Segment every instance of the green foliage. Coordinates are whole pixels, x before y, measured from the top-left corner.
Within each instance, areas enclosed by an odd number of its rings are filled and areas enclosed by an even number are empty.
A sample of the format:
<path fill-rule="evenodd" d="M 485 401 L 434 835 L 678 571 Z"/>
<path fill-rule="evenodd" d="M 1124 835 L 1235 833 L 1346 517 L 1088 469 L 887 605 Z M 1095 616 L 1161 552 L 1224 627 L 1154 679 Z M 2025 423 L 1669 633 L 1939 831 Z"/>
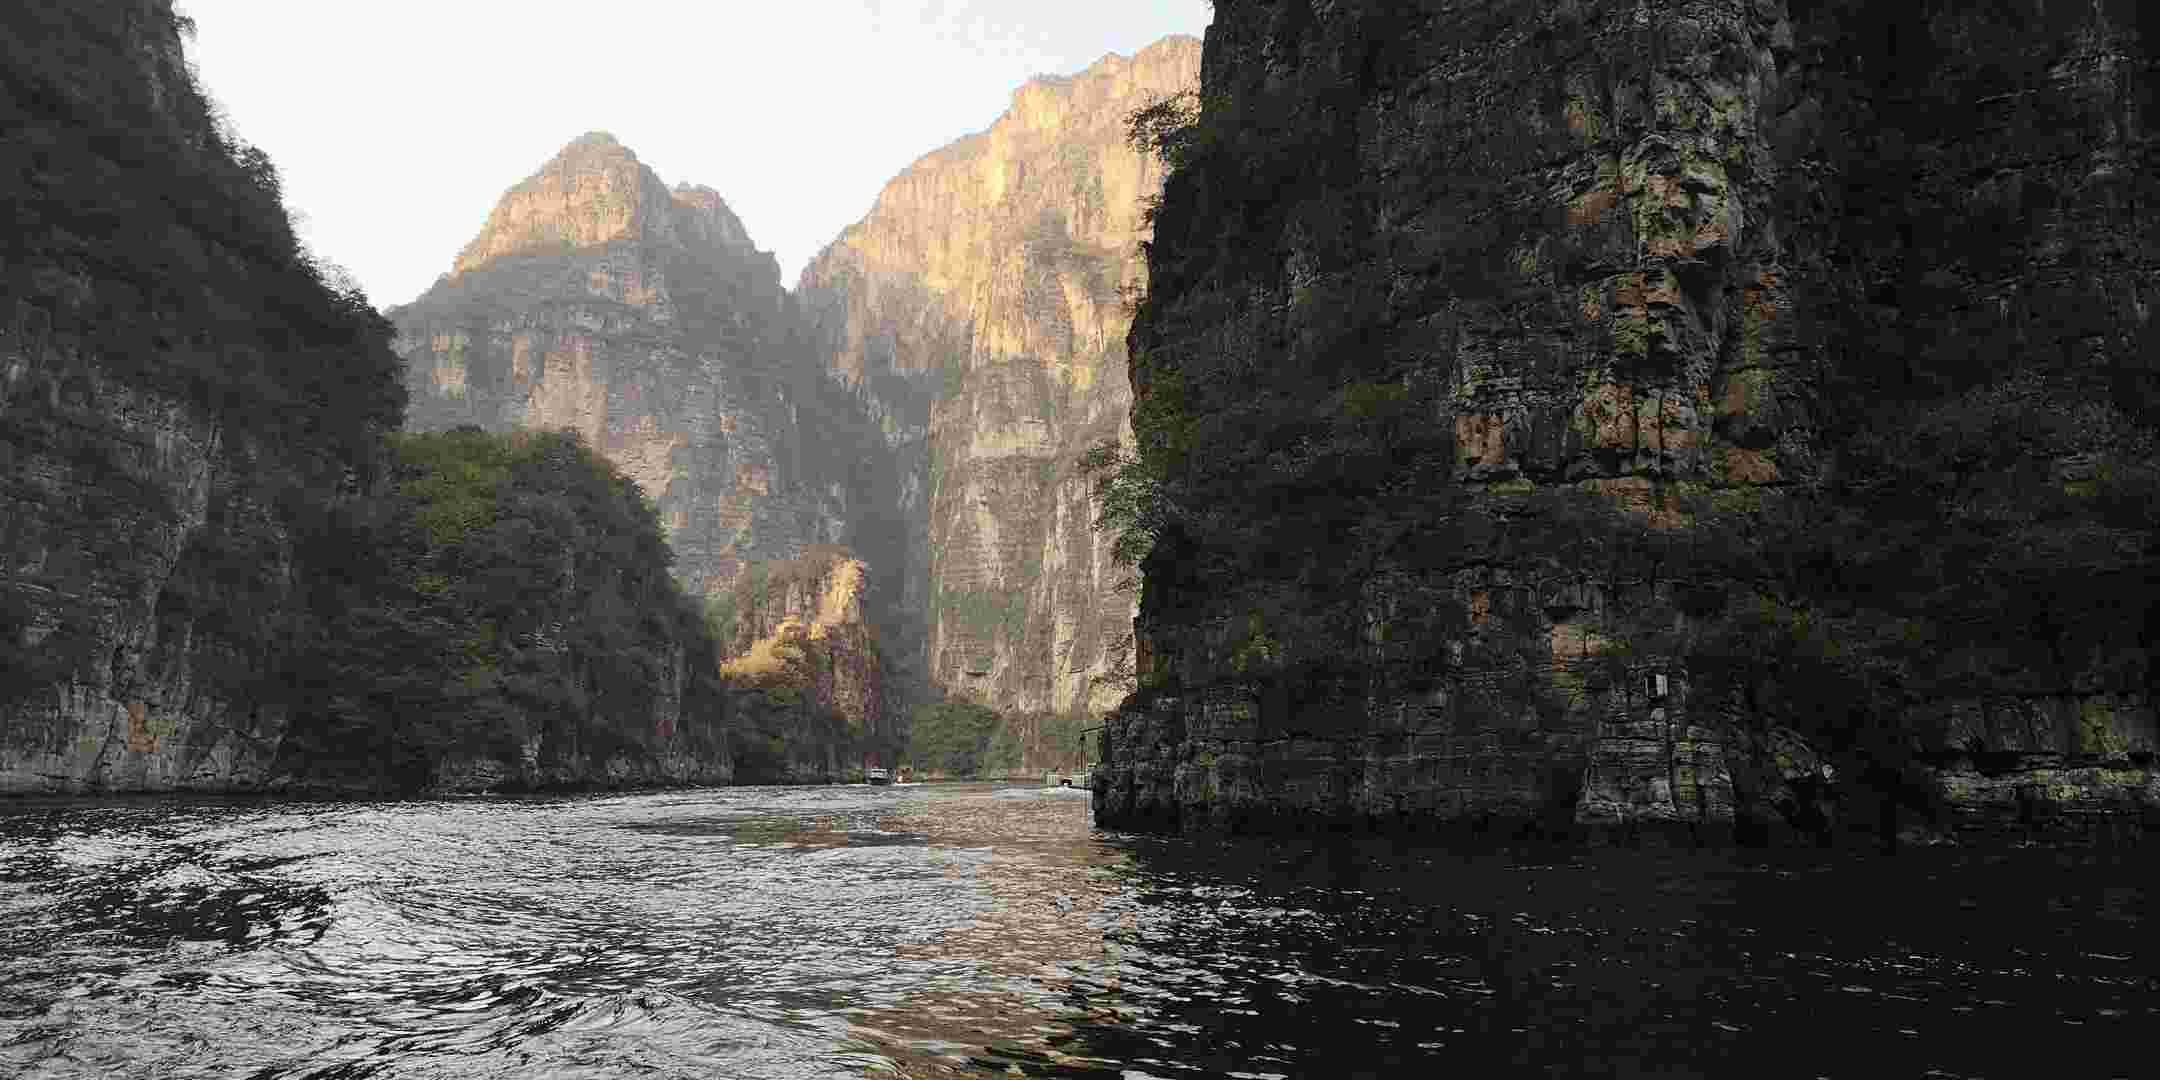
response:
<path fill-rule="evenodd" d="M 1070 770 L 1088 762 L 1092 748 L 1081 733 L 1094 723 L 1085 713 L 1016 712 L 1002 713 L 979 704 L 947 702 L 916 707 L 911 714 L 909 759 L 914 769 L 959 777 L 982 774 L 1027 775 L 1047 769 Z"/>
<path fill-rule="evenodd" d="M 1265 666 L 1277 664 L 1283 659 L 1282 645 L 1267 635 L 1264 616 L 1257 607 L 1249 611 L 1245 633 L 1234 645 L 1229 662 L 1232 670 L 1237 674 L 1244 675 L 1261 669 Z"/>
<path fill-rule="evenodd" d="M 1122 566 L 1137 566 L 1145 559 L 1166 520 L 1159 471 L 1112 441 L 1104 441 L 1082 454 L 1075 462 L 1080 474 L 1091 478 L 1092 494 L 1097 509 L 1093 527 L 1099 531 L 1115 533 L 1112 556 Z"/>
<path fill-rule="evenodd" d="M 144 52 L 128 34 L 154 33 L 136 6 L 114 0 L 87 0 L 77 4 L 12 6 L 0 18 L 0 158 L 22 166 L 0 171 L 0 204 L 12 208 L 16 225 L 0 235 L 0 297 L 12 298 L 0 321 L 30 327 L 44 341 L 80 344 L 108 376 L 194 400 L 269 444 L 290 446 L 294 461 L 318 456 L 364 459 L 377 435 L 396 426 L 405 403 L 401 366 L 390 347 L 391 328 L 344 275 L 300 245 L 283 205 L 281 181 L 267 155 L 238 139 L 216 116 L 187 66 L 161 52 Z"/>
<path fill-rule="evenodd" d="M 389 436 L 391 450 L 403 465 L 400 493 L 421 505 L 418 520 L 434 545 L 445 546 L 462 543 L 468 533 L 494 524 L 498 492 L 511 475 L 511 468 L 532 443 L 520 445 L 469 426 L 441 435 L 394 433 Z"/>
<path fill-rule="evenodd" d="M 1396 416 L 1410 405 L 1411 399 L 1409 388 L 1399 383 L 1378 384 L 1355 381 L 1344 388 L 1342 411 L 1344 416 L 1352 420 L 1369 421 Z"/>
<path fill-rule="evenodd" d="M 571 433 L 496 435 L 464 430 L 393 439 L 395 488 L 383 498 L 357 501 L 330 528 L 311 533 L 302 554 L 307 564 L 341 569 L 308 581 L 308 618 L 294 626 L 275 681 L 295 719 L 284 753 L 295 771 L 349 783 L 356 769 L 372 786 L 404 790 L 427 783 L 435 761 L 450 752 L 519 760 L 527 743 L 538 737 L 547 757 L 636 752 L 676 733 L 655 725 L 655 706 L 672 681 L 676 655 L 688 671 L 683 715 L 717 714 L 719 689 L 705 614 L 675 587 L 652 507 L 636 488 Z M 718 734 L 708 723 L 696 735 L 715 753 Z"/>
<path fill-rule="evenodd" d="M 1199 92 L 1187 90 L 1153 99 L 1127 116 L 1127 142 L 1136 152 L 1158 158 L 1173 171 L 1189 168 L 1209 154 L 1220 151 L 1225 144 L 1222 118 L 1230 103 L 1222 96 L 1204 98 Z"/>
<path fill-rule="evenodd" d="M 940 400 L 948 401 L 957 399 L 965 390 L 967 375 L 965 357 L 955 353 L 946 355 L 940 369 L 941 377 L 939 396 Z"/>
<path fill-rule="evenodd" d="M 984 639 L 1000 635 L 1015 643 L 1023 637 L 1028 608 L 1027 589 L 1004 590 L 940 590 L 939 605 L 946 618 L 955 622 L 975 638 Z"/>
<path fill-rule="evenodd" d="M 999 714 L 985 705 L 946 702 L 919 706 L 911 713 L 908 753 L 911 764 L 917 771 L 934 771 L 957 777 L 973 776 L 986 765 L 993 738 L 1001 726 Z"/>
<path fill-rule="evenodd" d="M 764 609 L 770 601 L 770 568 L 766 563 L 758 562 L 747 566 L 743 574 L 743 579 L 747 592 L 747 597 L 752 609 Z"/>
<path fill-rule="evenodd" d="M 709 595 L 704 601 L 704 618 L 708 634 L 724 648 L 729 647 L 736 639 L 738 624 L 738 595 L 733 589 Z"/>

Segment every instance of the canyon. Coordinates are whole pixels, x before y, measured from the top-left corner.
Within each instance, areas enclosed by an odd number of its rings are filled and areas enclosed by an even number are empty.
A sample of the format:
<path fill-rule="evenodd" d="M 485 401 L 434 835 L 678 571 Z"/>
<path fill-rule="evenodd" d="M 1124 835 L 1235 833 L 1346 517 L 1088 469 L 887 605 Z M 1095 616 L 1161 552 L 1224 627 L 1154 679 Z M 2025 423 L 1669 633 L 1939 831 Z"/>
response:
<path fill-rule="evenodd" d="M 905 754 L 913 712 L 941 701 L 1097 721 L 1096 822 L 1134 830 L 1468 829 L 1490 835 L 1707 835 L 1782 843 L 2133 832 L 2160 826 L 2156 473 L 2154 30 L 2134 3 L 2047 0 L 2010 12 L 1871 12 L 1847 1 L 1427 5 L 1224 0 L 1204 43 L 1180 36 L 1019 87 L 993 125 L 915 160 L 789 286 L 719 191 L 662 177 L 607 131 L 579 134 L 511 187 L 424 295 L 381 313 L 325 276 L 293 239 L 267 158 L 218 132 L 186 69 L 183 22 L 163 0 L 100 0 L 66 16 L 116 96 L 84 96 L 11 35 L 9 199 L 50 219 L 10 242 L 0 305 L 0 792 L 369 791 L 380 779 L 321 771 L 375 717 L 405 741 L 399 781 L 437 791 L 822 780 Z M 426 722 L 404 723 L 385 650 L 366 705 L 312 690 L 346 638 L 389 627 L 441 646 Z M 182 193 L 103 210 L 62 196 L 155 159 Z M 545 604 L 518 615 L 489 590 L 538 558 L 542 522 L 563 528 Z"/>
<path fill-rule="evenodd" d="M 990 128 L 918 159 L 886 185 L 868 214 L 810 262 L 792 293 L 717 192 L 664 181 L 606 132 L 584 134 L 507 193 L 443 278 L 416 302 L 389 310 L 408 369 L 411 428 L 573 428 L 641 485 L 667 527 L 679 580 L 721 613 L 724 662 L 740 667 L 755 650 L 771 651 L 786 619 L 814 626 L 807 608 L 736 633 L 731 620 L 757 603 L 748 584 L 792 568 L 807 549 L 830 549 L 826 564 L 857 569 L 809 590 L 854 589 L 848 634 L 809 638 L 811 669 L 855 670 L 871 708 L 848 722 L 859 737 L 829 749 L 828 760 L 896 753 L 910 706 L 945 697 L 1035 713 L 1103 711 L 1129 691 L 1134 581 L 1093 526 L 1091 483 L 1073 464 L 1088 446 L 1131 439 L 1123 352 L 1148 200 L 1161 183 L 1159 164 L 1128 140 L 1128 117 L 1149 103 L 1190 89 L 1198 75 L 1199 42 L 1171 37 L 1128 57 L 1111 55 L 1075 75 L 1031 80 Z M 822 709 L 839 709 L 831 685 L 795 680 Z"/>
<path fill-rule="evenodd" d="M 671 551 L 666 568 L 702 609 L 711 644 L 675 659 L 677 689 L 709 667 L 733 690 L 651 722 L 664 743 L 700 726 L 739 734 L 688 752 L 656 746 L 612 763 L 525 750 L 446 755 L 429 783 L 444 790 L 583 783 L 711 782 L 832 778 L 860 756 L 898 757 L 912 707 L 948 698 L 1038 714 L 1107 709 L 1129 688 L 1134 581 L 1092 526 L 1089 482 L 1072 464 L 1082 448 L 1129 437 L 1123 344 L 1157 163 L 1126 138 L 1130 113 L 1195 81 L 1200 43 L 1176 37 L 1070 75 L 1031 79 L 990 129 L 924 156 L 889 183 L 867 215 L 814 260 L 792 292 L 719 192 L 662 179 L 607 131 L 579 135 L 504 195 L 433 288 L 386 313 L 402 388 L 378 387 L 406 431 L 440 434 L 568 431 L 646 496 Z M 308 529 L 242 494 L 275 468 L 279 440 L 256 438 L 250 422 L 147 391 L 115 362 L 52 328 L 50 282 L 27 278 L 10 290 L 10 424 L 65 420 L 97 430 L 80 448 L 15 441 L 8 636 L 19 651 L 0 774 L 14 791 L 281 790 L 300 784 L 292 758 L 312 743 L 252 685 L 277 676 L 273 626 L 306 605 Z M 114 1 L 74 21 L 108 58 L 161 58 L 129 86 L 184 142 L 211 123 L 184 69 L 186 21 L 164 3 Z M 172 620 L 190 565 L 222 584 L 239 549 L 268 558 L 248 600 L 259 624 L 225 681 L 204 678 L 184 654 L 210 637 Z M 357 444 L 330 462 L 333 517 L 418 489 L 407 465 Z M 114 479 L 67 468 L 67 455 L 103 449 L 128 462 L 127 483 L 159 494 L 145 510 L 101 511 Z M 101 515 L 117 555 L 92 565 L 74 558 Z"/>

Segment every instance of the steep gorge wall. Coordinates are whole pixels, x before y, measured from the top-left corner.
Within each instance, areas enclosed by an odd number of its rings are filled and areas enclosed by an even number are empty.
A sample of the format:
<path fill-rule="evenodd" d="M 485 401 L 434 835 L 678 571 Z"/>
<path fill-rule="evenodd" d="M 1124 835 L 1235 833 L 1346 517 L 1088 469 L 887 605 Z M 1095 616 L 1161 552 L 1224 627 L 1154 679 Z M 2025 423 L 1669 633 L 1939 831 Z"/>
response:
<path fill-rule="evenodd" d="M 418 431 L 472 424 L 487 430 L 576 429 L 654 499 L 675 552 L 677 574 L 695 595 L 722 591 L 750 560 L 793 558 L 806 543 L 848 543 L 872 443 L 866 427 L 816 374 L 800 341 L 800 322 L 770 253 L 756 251 L 742 222 L 711 189 L 681 185 L 672 190 L 612 136 L 598 131 L 575 139 L 531 177 L 510 189 L 443 279 L 415 302 L 391 310 L 413 400 L 407 424 Z"/>
<path fill-rule="evenodd" d="M 293 521 L 271 501 L 309 479 L 336 489 L 339 469 L 371 470 L 364 452 L 317 437 L 287 456 L 275 423 L 251 429 L 239 420 L 289 386 L 238 385 L 223 377 L 260 362 L 273 342 L 309 338 L 305 318 L 324 314 L 319 285 L 279 257 L 295 249 L 281 209 L 232 159 L 184 65 L 180 23 L 168 2 L 26 5 L 0 19 L 6 74 L 0 85 L 0 153 L 23 166 L 0 183 L 11 224 L 0 259 L 0 547 L 0 792 L 250 788 L 273 780 L 285 716 L 252 706 L 251 682 L 263 675 L 266 628 L 292 609 Z M 142 155 L 164 155 L 163 203 L 82 206 L 84 192 L 129 195 L 119 176 Z M 311 328 L 359 378 L 375 363 L 364 338 Z M 295 322 L 280 324 L 245 307 L 268 296 L 291 303 Z M 50 58 L 56 40 L 78 45 L 65 70 Z M 237 614 L 210 597 L 218 591 L 249 610 Z M 185 285 L 158 283 L 164 275 L 193 273 Z M 234 556 L 254 569 L 230 573 Z"/>
<path fill-rule="evenodd" d="M 1098 820 L 1116 827 L 1527 820 L 1551 826 L 1764 823 L 1818 828 L 1868 789 L 1925 788 L 1932 826 L 2160 819 L 2151 673 L 2100 658 L 2152 648 L 2149 594 L 2031 680 L 2050 689 L 1907 701 L 1909 758 L 1811 744 L 1774 702 L 1697 699 L 1686 657 L 1712 616 L 1694 605 L 1703 588 L 1745 593 L 1733 580 L 1658 578 L 1656 559 L 1796 506 L 1834 503 L 1858 469 L 1898 475 L 1889 446 L 1953 442 L 1995 408 L 2085 419 L 2025 430 L 1998 469 L 2079 498 L 2150 454 L 2152 420 L 2152 35 L 2134 4 L 2045 3 L 1985 13 L 1922 3 L 1889 15 L 1834 3 L 1603 2 L 1424 5 L 1224 0 L 1206 39 L 1202 112 L 1167 183 L 1131 353 L 1142 409 L 1152 403 L 1174 519 L 1150 553 L 1140 623 L 1144 685 L 1108 724 L 1096 785 Z M 2129 555 L 2088 581 L 2135 582 L 2153 560 L 2148 498 L 2143 533 L 2088 523 Z M 1937 425 L 1902 444 L 1867 431 L 1870 394 Z M 1568 518 L 1566 491 L 1594 493 L 1628 519 Z M 1949 508 L 1996 498 L 1927 493 Z"/>
<path fill-rule="evenodd" d="M 1038 78 L 1015 92 L 1012 107 L 987 130 L 925 156 L 889 183 L 870 212 L 808 265 L 797 287 L 822 364 L 856 393 L 879 423 L 896 468 L 891 521 L 905 535 L 906 559 L 898 597 L 905 633 L 892 635 L 895 666 L 945 692 L 1016 710 L 1104 709 L 1121 697 L 1120 672 L 1129 666 L 1132 595 L 1118 586 L 1130 574 L 1112 564 L 1108 539 L 1094 532 L 1088 481 L 1073 468 L 1079 453 L 1102 441 L 1129 441 L 1125 294 L 1139 281 L 1144 206 L 1160 186 L 1160 166 L 1126 144 L 1127 119 L 1136 108 L 1195 86 L 1199 42 L 1173 36 L 1127 57 L 1112 55 L 1074 76 Z"/>
<path fill-rule="evenodd" d="M 774 779 L 829 775 L 842 749 L 895 729 L 883 686 L 886 671 L 872 657 L 873 621 L 894 635 L 892 605 L 871 583 L 905 560 L 882 506 L 894 471 L 886 446 L 857 400 L 823 373 L 806 344 L 800 306 L 782 289 L 773 256 L 756 250 L 745 227 L 714 191 L 682 184 L 671 190 L 612 135 L 583 135 L 506 194 L 442 280 L 414 303 L 393 310 L 413 401 L 408 424 L 423 431 L 473 424 L 489 431 L 573 429 L 643 488 L 668 532 L 677 579 L 723 617 L 721 658 L 741 661 L 791 613 L 818 636 L 808 660 L 822 665 L 823 675 L 793 677 L 766 689 L 810 692 L 786 718 L 751 727 L 784 729 L 789 753 L 801 758 Z M 845 627 L 815 622 L 815 604 L 799 611 L 766 605 L 760 583 L 800 569 L 805 551 L 835 547 L 856 573 Z M 762 713 L 758 695 L 734 695 L 749 723 Z M 734 670 L 734 682 L 760 682 Z"/>
<path fill-rule="evenodd" d="M 0 656 L 0 792 L 463 790 L 504 783 L 726 782 L 731 762 L 707 715 L 687 723 L 681 649 L 657 657 L 661 687 L 646 686 L 635 715 L 561 715 L 569 732 L 622 728 L 601 753 L 552 753 L 531 745 L 524 759 L 429 754 L 468 727 L 440 713 L 402 715 L 399 706 L 438 691 L 420 670 L 369 666 L 419 639 L 405 632 L 354 641 L 354 624 L 459 632 L 408 594 L 443 591 L 402 566 L 366 581 L 388 535 L 412 536 L 398 486 L 404 466 L 382 441 L 406 405 L 390 325 L 295 240 L 269 160 L 220 128 L 187 69 L 182 42 L 189 25 L 163 0 L 36 1 L 0 15 L 0 209 L 13 224 L 0 232 Z M 549 648 L 572 669 L 589 658 Z"/>

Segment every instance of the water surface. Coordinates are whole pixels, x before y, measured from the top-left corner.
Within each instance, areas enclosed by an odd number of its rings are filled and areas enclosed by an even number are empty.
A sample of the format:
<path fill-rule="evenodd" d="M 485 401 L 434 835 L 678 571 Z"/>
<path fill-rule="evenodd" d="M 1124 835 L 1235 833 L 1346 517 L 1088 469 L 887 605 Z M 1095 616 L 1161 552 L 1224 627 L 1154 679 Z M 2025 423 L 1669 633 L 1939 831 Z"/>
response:
<path fill-rule="evenodd" d="M 2006 1078 L 2029 1075 L 2039 1051 L 2051 1076 L 2150 1076 L 2160 1002 L 2149 895 L 2160 860 L 2137 850 L 1912 851 L 1893 857 L 1610 851 L 1519 856 L 1127 836 L 1091 830 L 1083 792 L 982 784 L 696 791 L 620 796 L 348 804 L 144 800 L 0 802 L 0 1077 L 768 1077 L 1014 1075 L 1093 1077 L 1554 1075 Z"/>

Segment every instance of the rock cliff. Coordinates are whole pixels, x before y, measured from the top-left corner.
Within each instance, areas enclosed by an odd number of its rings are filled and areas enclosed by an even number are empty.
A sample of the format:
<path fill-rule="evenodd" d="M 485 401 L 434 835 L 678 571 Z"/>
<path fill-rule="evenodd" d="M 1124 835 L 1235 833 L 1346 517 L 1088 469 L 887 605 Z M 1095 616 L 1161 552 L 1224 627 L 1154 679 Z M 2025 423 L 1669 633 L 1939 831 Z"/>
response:
<path fill-rule="evenodd" d="M 1143 686 L 1107 724 L 1095 786 L 1099 822 L 1120 827 L 1526 823 L 1560 831 L 1659 824 L 1826 838 L 1854 824 L 1888 835 L 2061 824 L 2160 824 L 2152 650 L 2154 376 L 2153 30 L 2137 5 L 2080 0 L 1982 12 L 1952 5 L 1607 0 L 1436 5 L 1223 0 L 1206 40 L 1199 113 L 1157 139 L 1171 163 L 1131 347 L 1141 471 L 1128 478 L 1158 506 L 1139 619 Z"/>
<path fill-rule="evenodd" d="M 396 349 L 409 362 L 410 428 L 436 431 L 469 422 L 489 431 L 575 429 L 653 498 L 674 548 L 678 575 L 693 593 L 719 592 L 752 560 L 794 558 L 806 543 L 846 543 L 872 441 L 805 358 L 799 322 L 771 254 L 755 250 L 741 221 L 710 188 L 679 186 L 672 190 L 611 135 L 596 131 L 574 140 L 529 178 L 508 190 L 448 273 L 418 300 L 388 312 L 400 331 Z"/>
<path fill-rule="evenodd" d="M 805 343 L 800 307 L 782 289 L 773 255 L 755 249 L 741 220 L 707 187 L 672 188 L 610 135 L 596 131 L 574 140 L 529 178 L 508 190 L 443 280 L 412 304 L 392 310 L 413 401 L 408 424 L 423 431 L 473 423 L 487 430 L 574 429 L 633 479 L 653 501 L 668 532 L 678 579 L 722 614 L 723 653 L 740 667 L 791 614 L 815 637 L 802 661 L 823 666 L 818 680 L 788 679 L 786 689 L 812 691 L 800 708 L 845 719 L 829 733 L 799 717 L 787 723 L 793 753 L 820 766 L 790 765 L 785 776 L 828 774 L 845 744 L 891 731 L 881 666 L 871 657 L 872 622 L 895 634 L 894 605 L 866 576 L 906 564 L 885 513 L 894 470 L 887 447 L 860 404 L 817 365 Z M 854 570 L 847 611 L 818 623 L 816 605 L 764 599 L 762 582 L 800 570 L 805 549 L 848 544 L 840 559 Z"/>
<path fill-rule="evenodd" d="M 429 685 L 430 670 L 492 659 L 492 624 L 453 611 L 460 567 L 415 568 L 413 560 L 455 564 L 410 517 L 433 474 L 384 443 L 406 405 L 391 327 L 355 289 L 296 242 L 269 159 L 222 130 L 188 71 L 182 44 L 189 25 L 165 0 L 39 1 L 0 12 L 0 203 L 12 225 L 0 233 L 0 719 L 0 792 L 464 789 L 519 779 L 529 783 L 726 781 L 730 765 L 715 696 L 686 718 L 689 678 L 681 650 L 646 633 L 670 620 L 658 611 L 620 633 L 654 669 L 650 683 L 596 706 L 570 685 L 552 749 L 515 756 L 438 752 L 488 724 L 442 706 L 501 688 L 492 668 Z M 619 501 L 554 537 L 574 565 L 579 524 L 637 550 L 641 507 Z M 535 640 L 532 650 L 571 682 L 610 659 Z M 562 584 L 573 599 L 596 591 L 572 572 Z M 620 478 L 594 474 L 587 487 L 619 490 Z"/>
<path fill-rule="evenodd" d="M 9 218 L 0 264 L 0 582 L 0 792 L 251 787 L 270 781 L 284 717 L 254 708 L 249 684 L 264 674 L 263 651 L 293 599 L 295 517 L 280 502 L 313 483 L 333 493 L 370 471 L 367 438 L 395 419 L 394 369 L 360 313 L 344 309 L 301 263 L 266 164 L 214 131 L 206 103 L 185 69 L 182 20 L 162 1 L 28 5 L 1 16 L 0 152 L 13 164 L 0 187 Z M 340 421 L 306 398 L 326 380 L 325 364 L 346 365 L 355 416 Z M 285 410 L 284 421 L 249 422 L 263 410 Z M 236 555 L 254 565 L 227 575 L 223 564 Z M 216 589 L 231 605 L 193 601 Z M 264 312 L 264 300 L 288 305 L 279 317 Z"/>
<path fill-rule="evenodd" d="M 887 185 L 870 211 L 807 266 L 797 287 L 819 355 L 877 417 L 895 460 L 897 489 L 892 519 L 907 538 L 902 603 L 908 634 L 895 636 L 895 664 L 922 673 L 935 688 L 1009 710 L 1107 709 L 1127 689 L 1133 598 L 1103 536 L 1094 533 L 1088 482 L 1073 466 L 1081 451 L 1101 441 L 1130 440 L 1124 341 L 1130 318 L 1124 299 L 1140 277 L 1145 205 L 1160 187 L 1159 165 L 1127 144 L 1127 117 L 1148 102 L 1192 89 L 1198 77 L 1199 42 L 1173 36 L 1127 57 L 1111 55 L 1074 76 L 1037 78 L 1014 92 L 1011 108 L 987 130 L 922 157 Z"/>
<path fill-rule="evenodd" d="M 721 670 L 733 685 L 758 693 L 736 695 L 745 740 L 766 739 L 767 761 L 745 754 L 745 769 L 765 775 L 745 778 L 789 781 L 840 777 L 867 752 L 890 764 L 897 741 L 885 721 L 884 676 L 879 640 L 867 617 L 868 567 L 841 547 L 811 546 L 796 560 L 753 563 L 709 608 L 724 659 Z"/>

